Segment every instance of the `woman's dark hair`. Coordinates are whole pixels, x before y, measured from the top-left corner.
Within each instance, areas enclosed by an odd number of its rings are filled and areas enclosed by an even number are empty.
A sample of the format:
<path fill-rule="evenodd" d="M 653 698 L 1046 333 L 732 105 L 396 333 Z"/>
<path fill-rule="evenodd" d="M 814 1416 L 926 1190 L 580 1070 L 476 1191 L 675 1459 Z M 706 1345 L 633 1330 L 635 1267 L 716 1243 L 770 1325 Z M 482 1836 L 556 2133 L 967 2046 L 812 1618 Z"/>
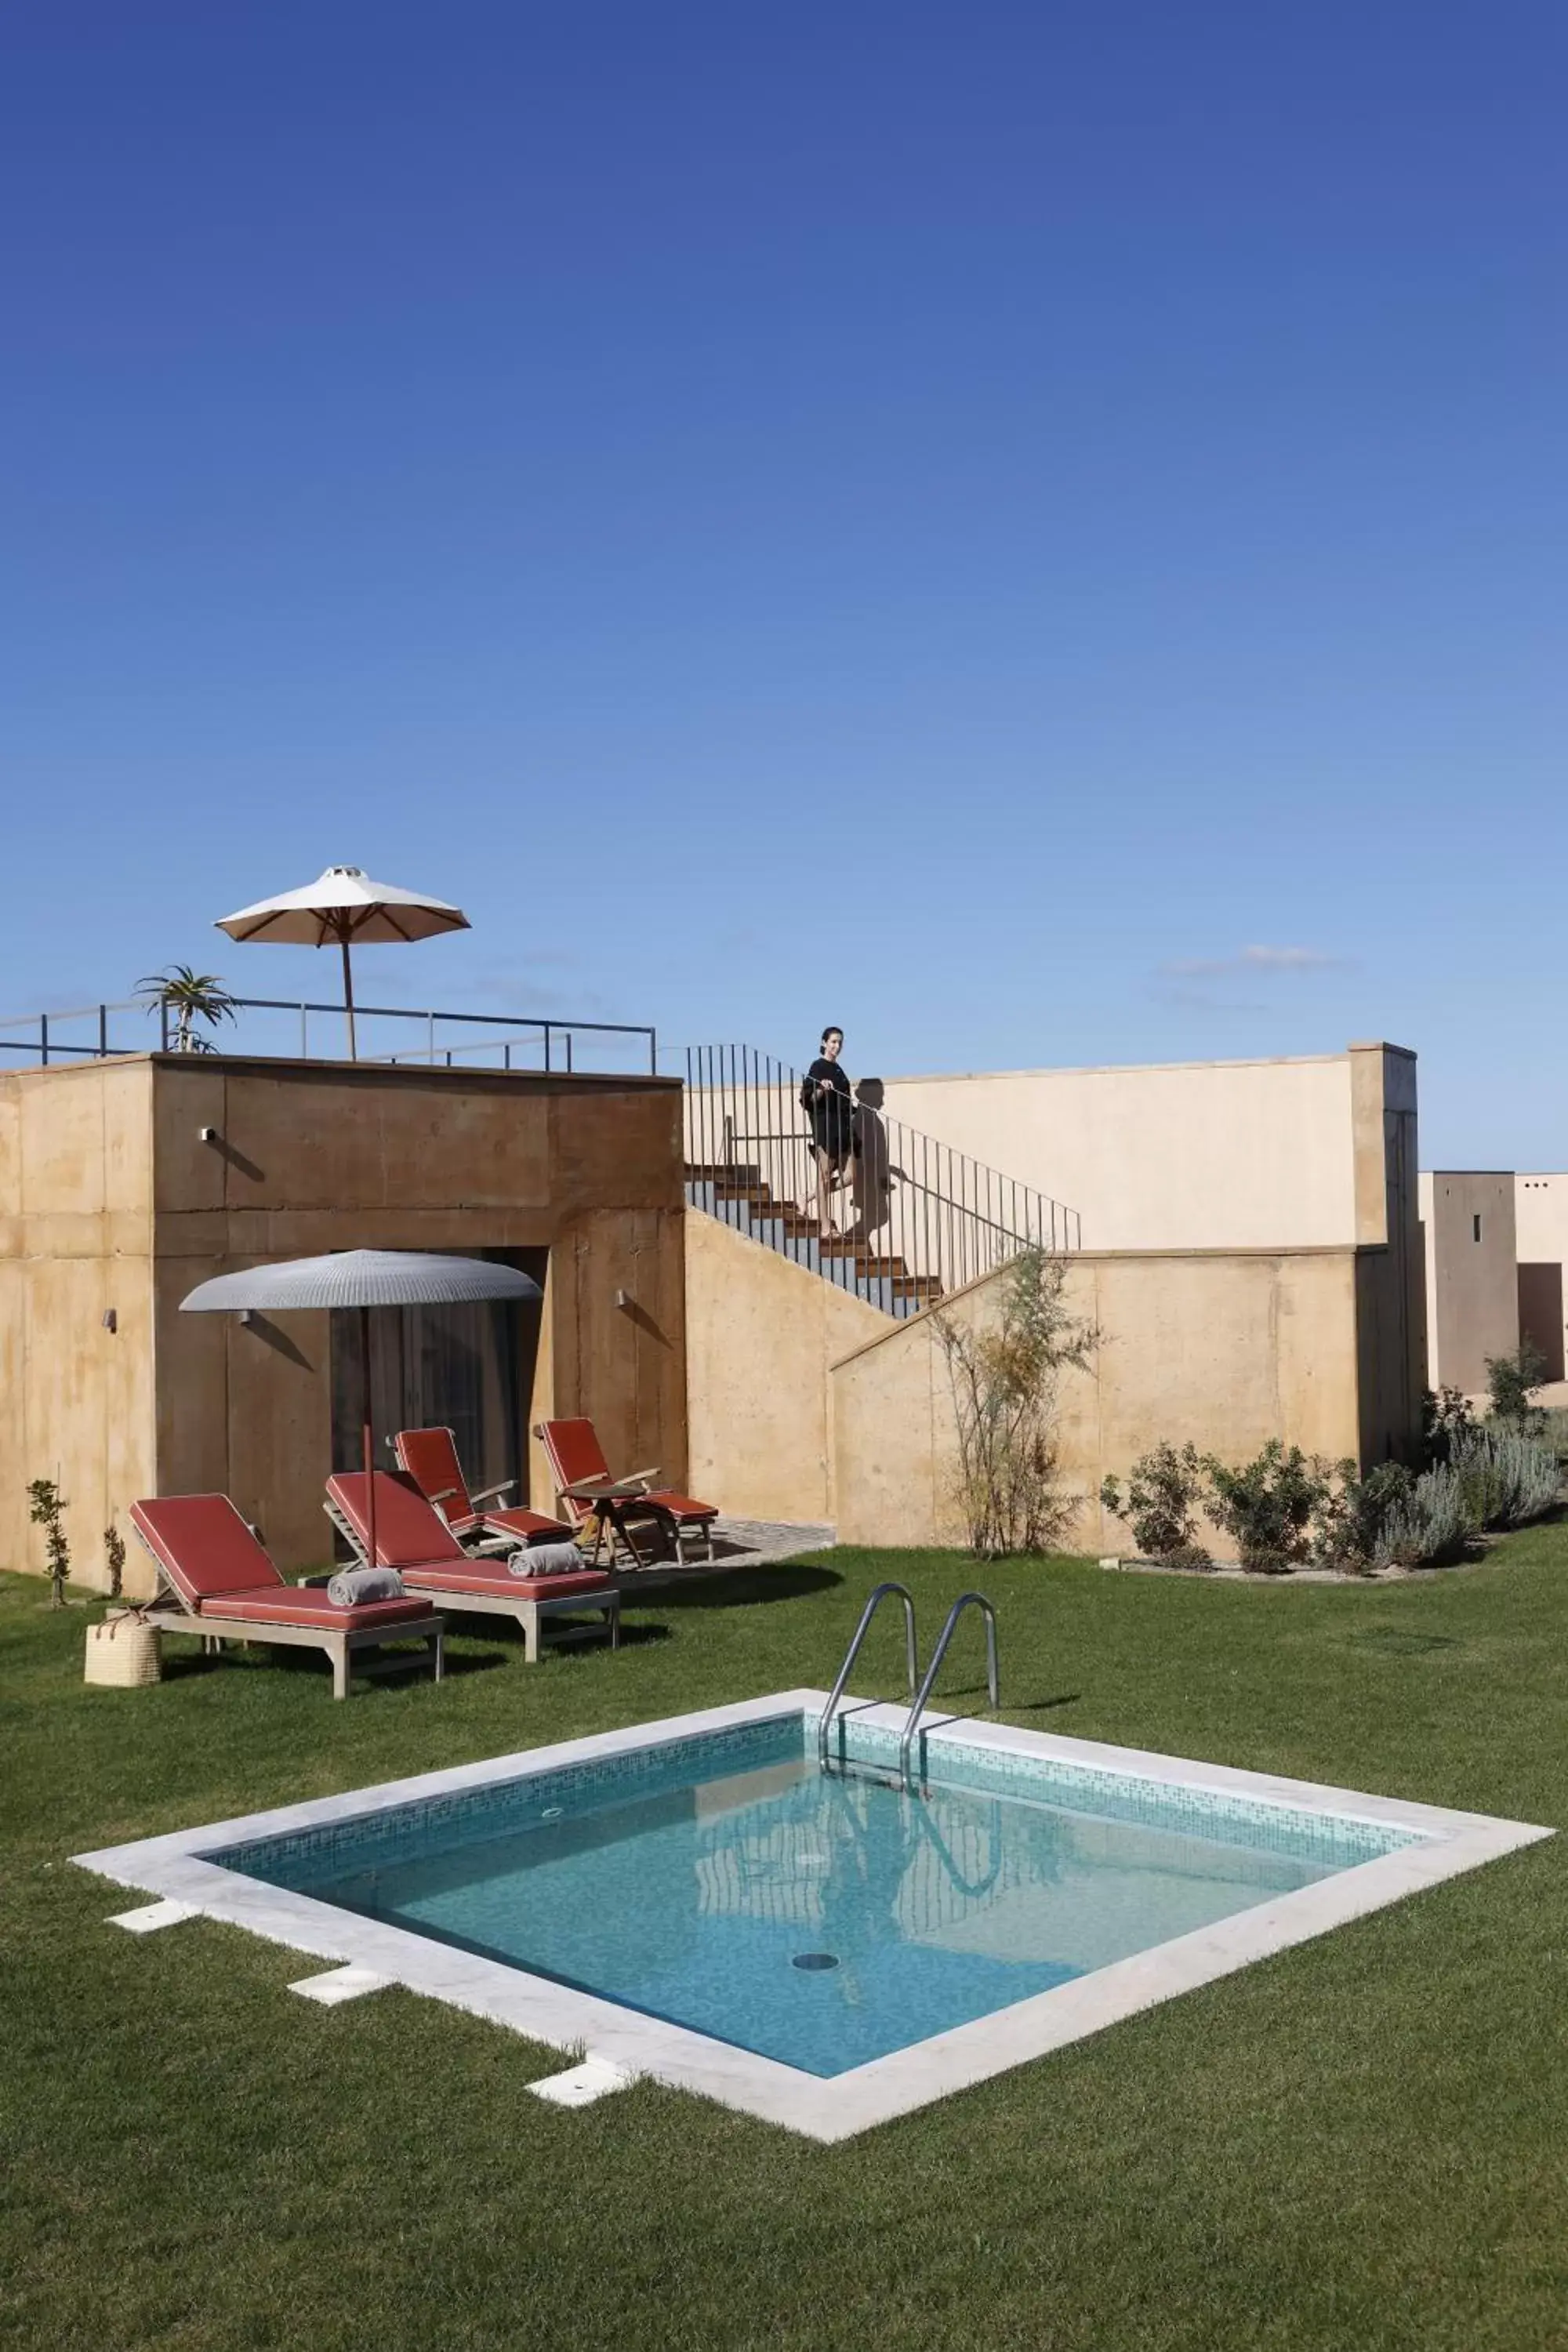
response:
<path fill-rule="evenodd" d="M 824 1029 L 821 1036 L 820 1045 L 825 1045 L 830 1036 L 837 1035 L 842 1043 L 844 1035 L 843 1029 L 837 1024 L 830 1024 Z"/>

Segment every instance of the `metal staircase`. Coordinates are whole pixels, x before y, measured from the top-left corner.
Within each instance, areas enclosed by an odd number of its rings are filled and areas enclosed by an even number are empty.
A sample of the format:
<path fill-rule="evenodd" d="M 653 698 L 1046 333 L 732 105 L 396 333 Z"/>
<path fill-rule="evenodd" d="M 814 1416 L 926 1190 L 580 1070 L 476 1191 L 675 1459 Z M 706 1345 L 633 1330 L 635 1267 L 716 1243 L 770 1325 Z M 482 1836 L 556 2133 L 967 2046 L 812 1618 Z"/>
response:
<path fill-rule="evenodd" d="M 688 1203 L 899 1319 L 918 1312 L 1033 1245 L 1063 1252 L 1081 1245 L 1078 1213 L 882 1113 L 876 1081 L 863 1082 L 855 1111 L 857 1150 L 842 1186 L 829 1197 L 830 1231 L 822 1233 L 817 1216 L 817 1173 L 809 1129 L 799 1103 L 800 1074 L 744 1045 L 691 1047 L 686 1055 L 686 1192 Z"/>

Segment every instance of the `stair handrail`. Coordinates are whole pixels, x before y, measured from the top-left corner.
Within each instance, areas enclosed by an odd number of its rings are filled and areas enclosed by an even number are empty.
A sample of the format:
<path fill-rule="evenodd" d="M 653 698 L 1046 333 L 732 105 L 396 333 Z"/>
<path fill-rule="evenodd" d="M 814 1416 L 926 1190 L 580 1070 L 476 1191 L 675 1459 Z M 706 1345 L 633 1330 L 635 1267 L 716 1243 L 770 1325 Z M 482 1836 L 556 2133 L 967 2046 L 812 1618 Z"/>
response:
<path fill-rule="evenodd" d="M 985 1596 L 974 1591 L 967 1591 L 953 1602 L 909 1715 L 900 1741 L 899 1755 L 899 1780 L 907 1790 L 913 1787 L 910 1767 L 911 1749 L 919 1722 L 931 1695 L 938 1672 L 964 1609 L 973 1605 L 982 1611 L 985 1619 L 989 1700 L 993 1709 L 1000 1706 L 996 1620 L 994 1607 Z"/>
<path fill-rule="evenodd" d="M 906 1662 L 910 1694 L 914 1696 L 918 1675 L 918 1653 L 914 1601 L 908 1588 L 893 1580 L 878 1583 L 869 1595 L 819 1720 L 817 1743 L 819 1766 L 825 1773 L 829 1769 L 828 1752 L 830 1725 L 866 1635 L 880 1601 L 892 1593 L 902 1599 L 905 1619 Z"/>
<path fill-rule="evenodd" d="M 898 1270 L 920 1286 L 910 1296 L 935 1299 L 993 1272 L 1026 1247 L 1068 1253 L 1082 1246 L 1081 1220 L 1068 1205 L 904 1123 L 874 1099 L 857 1108 L 857 1133 L 868 1147 L 850 1159 L 845 1174 L 854 1179 L 853 1230 L 825 1235 L 836 1244 L 853 1242 L 870 1257 L 900 1261 Z M 807 1217 L 817 1183 L 811 1133 L 799 1108 L 800 1074 L 787 1065 L 748 1045 L 693 1045 L 686 1053 L 686 1154 L 690 1178 L 758 1183 Z"/>

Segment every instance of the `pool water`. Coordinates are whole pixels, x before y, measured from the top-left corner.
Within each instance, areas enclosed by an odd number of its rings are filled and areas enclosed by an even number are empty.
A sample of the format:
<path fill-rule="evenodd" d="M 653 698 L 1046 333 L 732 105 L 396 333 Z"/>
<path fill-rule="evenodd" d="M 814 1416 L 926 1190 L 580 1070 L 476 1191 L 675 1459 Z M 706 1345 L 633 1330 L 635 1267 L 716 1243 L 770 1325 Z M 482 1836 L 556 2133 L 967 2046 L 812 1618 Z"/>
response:
<path fill-rule="evenodd" d="M 1351 1823 L 1333 1825 L 1257 1805 L 1195 1812 L 1182 1792 L 1079 1771 L 945 1775 L 916 1796 L 864 1769 L 822 1771 L 800 1717 L 647 1763 L 647 1752 L 593 1774 L 545 1774 L 500 1785 L 479 1802 L 405 1807 L 323 1832 L 262 1842 L 211 1858 L 338 1906 L 581 1989 L 826 2078 L 1325 1878 L 1405 1840 Z"/>

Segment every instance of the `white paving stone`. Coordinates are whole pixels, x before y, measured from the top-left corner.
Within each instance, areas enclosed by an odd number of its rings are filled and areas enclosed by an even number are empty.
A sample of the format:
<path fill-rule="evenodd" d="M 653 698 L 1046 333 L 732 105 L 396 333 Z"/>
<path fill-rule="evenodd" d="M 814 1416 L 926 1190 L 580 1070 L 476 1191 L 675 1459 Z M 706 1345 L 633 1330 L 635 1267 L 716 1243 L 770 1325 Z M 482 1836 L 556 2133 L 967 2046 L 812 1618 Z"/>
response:
<path fill-rule="evenodd" d="M 197 1916 L 197 1906 L 177 1900 L 165 1899 L 111 1916 L 108 1922 L 136 1934 L 153 1932 Z"/>
<path fill-rule="evenodd" d="M 334 2006 L 387 1988 L 395 1980 L 365 1967 L 350 1964 L 291 1982 L 287 1990 L 322 2005 Z"/>
<path fill-rule="evenodd" d="M 560 2074 L 535 2081 L 527 2086 L 534 2096 L 565 2107 L 581 2107 L 593 2103 L 608 2094 L 629 2087 L 637 2078 L 634 2071 L 603 2059 L 590 2057 L 580 2064 Z"/>

